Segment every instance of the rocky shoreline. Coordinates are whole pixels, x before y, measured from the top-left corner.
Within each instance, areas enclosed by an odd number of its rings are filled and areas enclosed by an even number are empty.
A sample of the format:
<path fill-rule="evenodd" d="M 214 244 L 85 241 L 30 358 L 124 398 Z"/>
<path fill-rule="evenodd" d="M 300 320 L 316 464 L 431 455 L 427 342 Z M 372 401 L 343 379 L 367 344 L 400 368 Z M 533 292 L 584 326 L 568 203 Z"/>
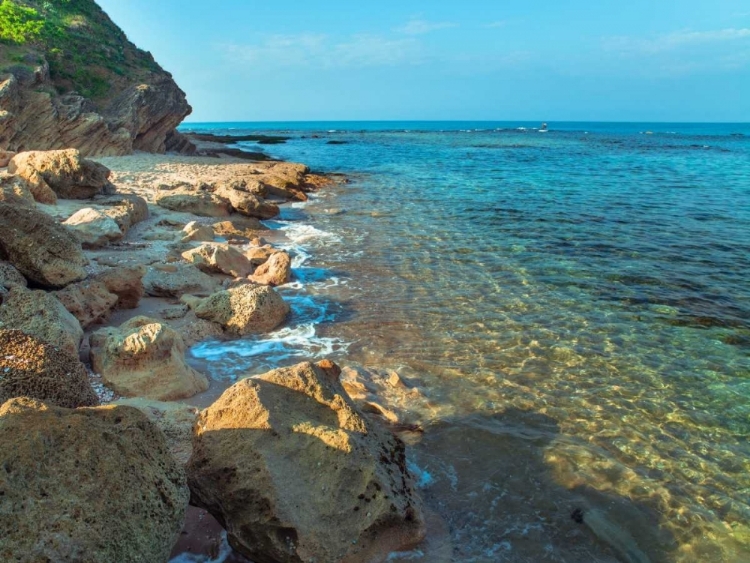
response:
<path fill-rule="evenodd" d="M 287 321 L 291 308 L 274 288 L 291 280 L 291 256 L 263 240 L 266 229 L 260 221 L 278 216 L 279 206 L 306 198 L 341 179 L 314 174 L 303 164 L 237 159 L 214 145 L 209 156 L 136 154 L 87 160 L 75 149 L 8 154 L 6 171 L 0 171 L 0 523 L 0 556 L 7 561 L 166 561 L 172 555 L 203 550 L 209 556 L 217 537 L 194 537 L 223 527 L 234 550 L 258 563 L 310 561 L 375 562 L 420 543 L 426 533 L 421 503 L 407 467 L 403 442 L 382 424 L 403 422 L 378 399 L 378 385 L 398 389 L 397 374 L 382 376 L 341 368 L 327 360 L 280 369 L 227 386 L 211 380 L 186 361 L 187 348 L 204 339 L 232 339 L 270 331 Z"/>

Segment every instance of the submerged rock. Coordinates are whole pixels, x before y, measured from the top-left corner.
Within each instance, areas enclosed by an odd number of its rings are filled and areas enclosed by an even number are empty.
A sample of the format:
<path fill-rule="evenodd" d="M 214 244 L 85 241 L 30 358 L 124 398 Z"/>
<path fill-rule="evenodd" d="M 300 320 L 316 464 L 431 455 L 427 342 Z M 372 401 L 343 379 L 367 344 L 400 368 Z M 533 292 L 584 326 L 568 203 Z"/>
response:
<path fill-rule="evenodd" d="M 175 330 L 155 319 L 141 316 L 129 320 L 118 328 L 108 327 L 91 334 L 91 359 L 94 370 L 101 375 L 105 384 L 119 394 L 128 397 L 142 397 L 158 400 L 175 400 L 190 397 L 207 389 L 209 384 L 205 376 L 188 366 L 185 360 L 186 346 L 182 337 Z"/>
<path fill-rule="evenodd" d="M 0 258 L 7 260 L 29 280 L 45 288 L 60 288 L 83 279 L 87 276 L 84 266 L 88 263 L 83 254 L 80 242 L 69 234 L 67 229 L 48 215 L 35 209 L 0 203 Z"/>
<path fill-rule="evenodd" d="M 0 560 L 27 562 L 116 562 L 121 563 L 166 562 L 182 525 L 188 499 L 184 473 L 171 456 L 162 433 L 137 409 L 124 406 L 70 409 L 52 406 L 26 398 L 10 400 L 0 407 L 0 487 L 2 501 L 0 511 Z"/>
<path fill-rule="evenodd" d="M 100 248 L 114 242 L 120 241 L 123 237 L 123 233 L 115 220 L 104 212 L 90 208 L 85 208 L 78 211 L 62 223 L 66 226 L 78 237 L 82 244 L 83 248 L 93 249 Z"/>
<path fill-rule="evenodd" d="M 60 198 L 69 199 L 88 199 L 110 187 L 109 179 L 110 171 L 104 166 L 96 162 L 82 158 L 80 152 L 76 149 L 64 149 L 66 150 L 32 151 L 19 153 L 11 160 L 8 166 L 8 171 L 21 177 L 31 183 L 39 184 L 39 179 Z"/>
<path fill-rule="evenodd" d="M 86 369 L 76 356 L 42 341 L 19 330 L 0 330 L 0 404 L 12 398 L 24 396 L 36 399 L 62 407 L 73 408 L 98 405 L 99 401 L 89 381 Z"/>
<path fill-rule="evenodd" d="M 257 284 L 276 286 L 285 284 L 290 281 L 291 273 L 291 258 L 285 251 L 277 251 L 270 256 L 265 262 L 258 267 L 249 279 Z"/>
<path fill-rule="evenodd" d="M 405 446 L 388 431 L 365 419 L 356 409 L 338 382 L 339 368 L 327 360 L 317 364 L 305 363 L 242 380 L 229 389 L 211 406 L 200 413 L 195 429 L 194 450 L 187 468 L 192 503 L 205 508 L 225 526 L 231 546 L 254 561 L 287 563 L 343 561 L 349 563 L 384 561 L 390 552 L 410 548 L 425 536 L 420 503 L 406 467 Z"/>
<path fill-rule="evenodd" d="M 186 251 L 181 254 L 183 258 L 194 265 L 201 270 L 208 273 L 220 273 L 237 277 L 246 277 L 252 270 L 252 265 L 246 256 L 239 250 L 225 243 L 204 243 L 197 247 Z"/>
<path fill-rule="evenodd" d="M 215 293 L 196 304 L 194 310 L 197 317 L 220 324 L 226 331 L 240 336 L 271 331 L 283 322 L 290 310 L 289 306 L 276 291 L 269 287 L 248 284 Z"/>

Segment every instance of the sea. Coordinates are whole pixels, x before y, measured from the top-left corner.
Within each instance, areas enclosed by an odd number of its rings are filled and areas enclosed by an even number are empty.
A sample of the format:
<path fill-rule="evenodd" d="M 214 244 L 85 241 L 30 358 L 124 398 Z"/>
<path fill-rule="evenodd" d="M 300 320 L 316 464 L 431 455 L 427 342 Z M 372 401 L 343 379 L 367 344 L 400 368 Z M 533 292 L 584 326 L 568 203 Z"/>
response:
<path fill-rule="evenodd" d="M 239 148 L 306 164 L 314 171 L 345 174 L 348 180 L 321 190 L 306 202 L 284 205 L 280 217 L 267 222 L 270 241 L 293 255 L 293 281 L 279 290 L 293 308 L 288 324 L 271 334 L 229 342 L 203 342 L 191 349 L 191 356 L 222 386 L 275 367 L 323 357 L 375 373 L 398 373 L 409 392 L 399 402 L 399 413 L 420 426 L 408 439 L 409 462 L 426 506 L 428 541 L 410 552 L 391 554 L 391 561 L 456 562 L 750 562 L 750 124 L 580 123 L 490 122 L 337 122 L 187 123 L 181 130 L 235 135 L 260 134 L 288 137 L 282 144 L 238 143 Z"/>

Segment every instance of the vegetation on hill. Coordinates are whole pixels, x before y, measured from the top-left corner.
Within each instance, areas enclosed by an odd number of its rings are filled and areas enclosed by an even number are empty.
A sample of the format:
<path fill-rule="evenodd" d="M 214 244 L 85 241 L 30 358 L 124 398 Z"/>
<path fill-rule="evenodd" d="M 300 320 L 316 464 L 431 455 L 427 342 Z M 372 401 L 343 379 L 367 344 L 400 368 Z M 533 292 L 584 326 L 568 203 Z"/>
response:
<path fill-rule="evenodd" d="M 0 52 L 4 51 L 0 57 L 0 70 L 15 65 L 38 65 L 39 55 L 43 55 L 49 63 L 52 82 L 59 93 L 74 91 L 97 102 L 104 102 L 115 85 L 140 79 L 151 72 L 162 72 L 150 54 L 135 47 L 93 0 L 0 0 Z"/>

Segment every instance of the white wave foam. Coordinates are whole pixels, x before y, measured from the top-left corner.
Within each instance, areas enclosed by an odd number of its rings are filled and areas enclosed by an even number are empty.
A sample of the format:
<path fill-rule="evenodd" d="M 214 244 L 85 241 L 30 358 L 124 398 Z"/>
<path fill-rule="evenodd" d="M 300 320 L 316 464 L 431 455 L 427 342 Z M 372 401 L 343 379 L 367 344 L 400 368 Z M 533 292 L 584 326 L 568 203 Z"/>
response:
<path fill-rule="evenodd" d="M 228 542 L 225 530 L 221 535 L 221 542 L 219 546 L 219 552 L 216 558 L 210 558 L 209 556 L 189 553 L 183 553 L 169 560 L 169 563 L 224 563 L 232 553 L 232 549 Z"/>

